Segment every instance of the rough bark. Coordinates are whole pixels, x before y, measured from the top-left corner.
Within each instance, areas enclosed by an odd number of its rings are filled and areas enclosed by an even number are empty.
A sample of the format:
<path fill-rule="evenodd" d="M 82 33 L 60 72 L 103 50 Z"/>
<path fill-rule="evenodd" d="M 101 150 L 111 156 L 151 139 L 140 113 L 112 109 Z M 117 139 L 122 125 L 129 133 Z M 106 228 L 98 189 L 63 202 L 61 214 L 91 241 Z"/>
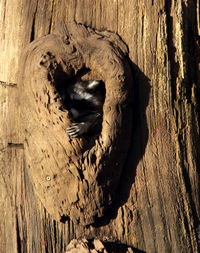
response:
<path fill-rule="evenodd" d="M 2 116 L 0 120 L 0 156 L 0 205 L 1 209 L 0 228 L 0 252 L 64 252 L 69 241 L 73 238 L 85 237 L 90 238 L 96 237 L 102 240 L 115 241 L 131 245 L 146 252 L 199 252 L 199 220 L 200 216 L 199 199 L 199 159 L 200 155 L 199 140 L 199 52 L 199 4 L 195 1 L 143 1 L 131 1 L 126 0 L 110 1 L 85 0 L 69 1 L 52 1 L 2 0 L 0 4 L 0 49 L 1 53 L 0 72 L 0 112 Z M 32 182 L 27 173 L 27 162 L 24 155 L 24 134 L 20 134 L 20 114 L 23 106 L 19 104 L 21 96 L 17 79 L 17 73 L 20 63 L 20 56 L 26 46 L 32 41 L 52 32 L 61 21 L 67 22 L 73 19 L 98 30 L 107 30 L 118 33 L 129 48 L 129 57 L 133 63 L 132 68 L 135 79 L 134 85 L 135 99 L 133 110 L 134 123 L 132 129 L 131 147 L 122 174 L 117 192 L 118 200 L 96 226 L 78 226 L 69 220 L 64 223 L 57 222 L 48 214 L 33 190 Z"/>
<path fill-rule="evenodd" d="M 108 32 L 100 32 L 92 30 L 74 22 L 65 25 L 63 31 L 56 34 L 48 35 L 36 40 L 29 45 L 21 57 L 21 64 L 19 74 L 19 79 L 21 98 L 20 98 L 22 110 L 21 119 L 22 125 L 21 129 L 24 134 L 26 167 L 37 195 L 53 218 L 60 220 L 69 216 L 73 221 L 85 225 L 94 223 L 96 218 L 102 217 L 115 198 L 115 194 L 119 181 L 123 165 L 126 158 L 130 140 L 132 114 L 131 109 L 131 93 L 132 76 L 128 59 L 126 46 L 116 34 Z M 83 72 L 84 68 L 89 70 L 88 79 L 91 74 L 104 81 L 106 93 L 103 108 L 103 119 L 101 133 L 75 138 L 68 137 L 65 130 L 71 124 L 68 111 L 63 108 L 60 96 L 57 90 L 58 85 L 64 89 L 78 73 Z"/>

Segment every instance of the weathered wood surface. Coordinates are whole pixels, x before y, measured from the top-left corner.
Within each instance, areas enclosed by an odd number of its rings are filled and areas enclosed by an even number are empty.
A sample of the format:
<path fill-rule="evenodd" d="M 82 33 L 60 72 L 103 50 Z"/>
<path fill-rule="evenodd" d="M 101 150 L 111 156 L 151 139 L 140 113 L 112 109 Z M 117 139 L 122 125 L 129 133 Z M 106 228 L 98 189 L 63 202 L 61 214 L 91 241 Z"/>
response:
<path fill-rule="evenodd" d="M 63 252 L 70 239 L 77 237 L 95 237 L 105 240 L 113 241 L 118 240 L 123 243 L 129 244 L 146 252 L 199 252 L 199 220 L 200 216 L 199 199 L 199 116 L 198 112 L 199 86 L 199 54 L 198 19 L 199 12 L 196 1 L 143 1 L 130 1 L 126 0 L 110 1 L 79 0 L 75 1 L 50 1 L 2 0 L 0 4 L 0 82 L 0 134 L 1 138 L 0 145 L 0 205 L 1 209 L 0 226 L 0 252 Z M 17 73 L 20 55 L 29 42 L 50 33 L 61 20 L 67 21 L 74 17 L 76 21 L 100 30 L 106 29 L 118 33 L 127 44 L 130 51 L 129 57 L 133 63 L 133 70 L 136 74 L 137 85 L 134 86 L 136 94 L 132 144 L 118 191 L 119 198 L 116 205 L 96 227 L 78 227 L 68 220 L 65 224 L 54 221 L 46 211 L 34 193 L 26 171 L 26 162 L 24 158 L 24 140 L 21 134 L 19 113 L 21 109 L 19 105 L 20 97 L 17 80 Z"/>
<path fill-rule="evenodd" d="M 21 124 L 23 134 L 26 165 L 28 173 L 37 195 L 53 218 L 59 221 L 70 217 L 72 221 L 81 225 L 90 225 L 97 219 L 103 216 L 116 197 L 116 191 L 130 144 L 132 116 L 132 75 L 127 53 L 127 47 L 116 34 L 109 32 L 102 32 L 96 31 L 74 22 L 69 22 L 63 26 L 62 31 L 42 37 L 29 44 L 22 56 L 18 82 L 20 86 Z M 71 83 L 73 78 L 77 73 L 82 74 L 82 78 L 88 78 L 92 75 L 96 76 L 98 80 L 103 80 L 106 92 L 103 108 L 103 119 L 100 133 L 73 139 L 67 135 L 65 129 L 70 126 L 72 120 L 67 110 L 62 105 L 62 100 L 59 94 L 59 90 L 64 89 Z"/>

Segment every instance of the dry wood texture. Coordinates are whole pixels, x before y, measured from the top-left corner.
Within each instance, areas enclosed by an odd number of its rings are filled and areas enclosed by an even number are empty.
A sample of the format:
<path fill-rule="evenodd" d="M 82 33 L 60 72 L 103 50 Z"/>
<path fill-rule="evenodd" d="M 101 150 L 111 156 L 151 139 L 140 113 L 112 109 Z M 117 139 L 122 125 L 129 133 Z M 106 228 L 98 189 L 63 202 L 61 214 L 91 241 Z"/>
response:
<path fill-rule="evenodd" d="M 131 71 L 127 56 L 127 48 L 116 34 L 108 32 L 96 32 L 72 21 L 66 25 L 63 33 L 48 35 L 34 41 L 25 51 L 21 59 L 19 78 L 22 111 L 21 118 L 22 132 L 24 133 L 26 166 L 28 171 L 29 177 L 32 181 L 37 194 L 42 201 L 45 207 L 55 219 L 60 220 L 68 216 L 74 221 L 86 225 L 94 223 L 95 219 L 101 217 L 113 202 L 125 159 L 127 155 L 130 142 L 132 117 L 130 99 L 132 94 L 131 90 L 132 78 Z M 103 118 L 101 134 L 79 138 L 70 138 L 64 129 L 70 125 L 70 118 L 67 111 L 63 109 L 56 87 L 64 87 L 69 84 L 72 77 L 85 68 L 105 82 L 106 94 L 103 109 Z"/>
<path fill-rule="evenodd" d="M 1 209 L 0 228 L 0 252 L 64 252 L 71 238 L 85 237 L 89 238 L 96 237 L 103 240 L 118 241 L 129 244 L 148 253 L 165 252 L 199 252 L 199 220 L 200 216 L 199 197 L 199 159 L 200 155 L 199 138 L 199 88 L 200 78 L 199 71 L 200 55 L 198 34 L 199 28 L 199 1 L 183 0 L 162 1 L 94 0 L 58 1 L 48 0 L 1 0 L 0 5 L 0 50 L 1 54 L 0 71 L 0 137 L 0 205 Z M 20 85 L 17 81 L 17 73 L 20 63 L 20 56 L 26 46 L 32 41 L 50 33 L 63 21 L 67 22 L 74 19 L 81 23 L 99 30 L 107 30 L 118 33 L 128 46 L 133 72 L 135 76 L 134 88 L 135 92 L 134 113 L 134 122 L 132 131 L 131 146 L 117 192 L 118 200 L 108 212 L 104 219 L 99 220 L 96 226 L 78 226 L 69 220 L 64 223 L 54 221 L 44 208 L 33 191 L 32 182 L 27 173 L 27 162 L 24 155 L 24 134 L 21 130 L 20 114 L 23 106 L 20 102 L 21 94 L 19 90 Z"/>

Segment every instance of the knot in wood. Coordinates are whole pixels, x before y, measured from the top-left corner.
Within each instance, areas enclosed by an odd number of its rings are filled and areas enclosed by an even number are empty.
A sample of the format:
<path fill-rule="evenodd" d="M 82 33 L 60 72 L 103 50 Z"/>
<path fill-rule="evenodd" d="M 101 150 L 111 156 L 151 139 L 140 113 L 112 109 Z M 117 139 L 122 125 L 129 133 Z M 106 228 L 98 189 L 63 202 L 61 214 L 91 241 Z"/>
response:
<path fill-rule="evenodd" d="M 130 103 L 132 78 L 130 66 L 127 57 L 127 47 L 116 34 L 106 31 L 97 31 L 75 23 L 68 23 L 65 28 L 65 32 L 51 34 L 33 41 L 26 49 L 22 57 L 22 63 L 20 67 L 21 101 L 24 109 L 22 115 L 23 128 L 26 141 L 25 151 L 28 173 L 33 184 L 35 191 L 49 213 L 57 220 L 61 220 L 69 216 L 74 222 L 78 222 L 84 225 L 94 223 L 97 218 L 103 216 L 106 210 L 113 202 L 129 146 L 132 116 Z M 61 100 L 56 89 L 58 84 L 66 83 L 85 69 L 89 70 L 84 77 L 103 80 L 106 92 L 103 108 L 103 120 L 100 134 L 73 139 L 66 135 L 65 128 L 70 125 L 71 119 L 67 110 L 61 108 Z"/>

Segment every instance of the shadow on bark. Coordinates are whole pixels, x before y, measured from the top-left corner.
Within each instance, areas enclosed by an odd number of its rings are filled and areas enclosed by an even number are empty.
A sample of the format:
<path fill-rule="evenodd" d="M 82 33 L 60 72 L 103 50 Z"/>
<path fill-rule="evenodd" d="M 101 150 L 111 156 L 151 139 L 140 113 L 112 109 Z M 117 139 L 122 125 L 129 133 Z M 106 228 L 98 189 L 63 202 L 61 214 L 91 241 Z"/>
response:
<path fill-rule="evenodd" d="M 145 253 L 147 252 L 143 251 L 137 249 L 133 247 L 129 247 L 125 244 L 117 243 L 106 242 L 105 244 L 104 242 L 105 247 L 107 251 L 107 252 L 112 253 L 125 253 L 129 252 L 138 253 Z M 128 250 L 130 249 L 133 251 Z"/>
<path fill-rule="evenodd" d="M 118 196 L 114 203 L 111 207 L 107 212 L 104 217 L 97 219 L 94 225 L 96 227 L 104 226 L 109 223 L 111 219 L 115 219 L 117 215 L 118 208 L 122 206 L 127 200 L 129 196 L 132 185 L 135 181 L 136 171 L 137 166 L 142 157 L 143 157 L 148 139 L 148 130 L 146 116 L 146 107 L 148 106 L 150 90 L 150 81 L 138 67 L 131 61 L 131 66 L 133 74 L 134 101 L 132 105 L 133 118 L 132 131 L 131 144 L 128 153 L 126 162 L 124 168 L 122 172 L 120 183 L 117 192 L 116 196 Z"/>

